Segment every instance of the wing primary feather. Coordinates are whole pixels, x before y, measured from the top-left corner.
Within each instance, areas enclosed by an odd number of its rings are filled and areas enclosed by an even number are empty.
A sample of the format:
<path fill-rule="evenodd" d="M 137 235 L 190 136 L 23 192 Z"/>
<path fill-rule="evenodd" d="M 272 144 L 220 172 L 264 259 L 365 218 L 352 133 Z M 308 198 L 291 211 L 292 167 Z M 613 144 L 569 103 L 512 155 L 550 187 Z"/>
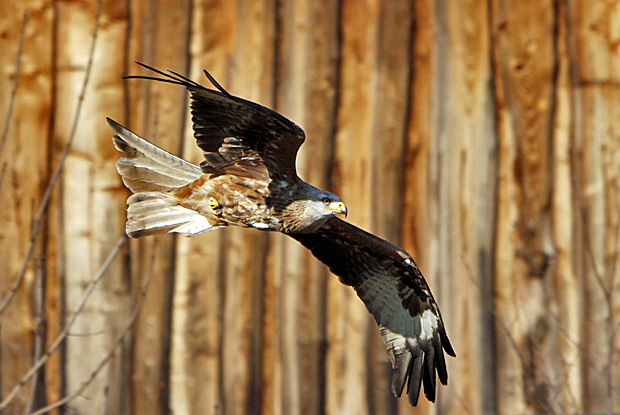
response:
<path fill-rule="evenodd" d="M 188 78 L 181 74 L 171 70 L 168 70 L 168 71 L 176 76 L 186 82 L 186 83 L 199 88 L 204 89 L 204 87 L 203 86 Z"/>
<path fill-rule="evenodd" d="M 203 71 L 208 80 L 221 92 L 225 95 L 230 98 L 235 98 L 231 94 L 226 91 L 215 79 L 208 71 L 204 70 Z"/>
<path fill-rule="evenodd" d="M 135 63 L 145 68 L 165 77 L 164 79 L 155 77 L 136 75 L 123 76 L 123 79 L 143 79 L 161 81 L 179 85 L 196 87 L 203 90 L 206 89 L 205 87 L 187 77 L 177 72 L 170 70 L 167 73 L 143 63 L 135 61 Z M 224 89 L 208 71 L 203 70 L 208 80 L 225 96 L 234 100 L 239 100 Z"/>
<path fill-rule="evenodd" d="M 424 352 L 420 351 L 419 354 L 413 355 L 413 360 L 410 367 L 409 380 L 407 387 L 408 400 L 412 406 L 416 406 L 418 401 L 421 386 L 423 369 Z"/>
<path fill-rule="evenodd" d="M 162 71 L 150 66 L 140 62 L 134 62 L 139 65 L 164 77 L 165 78 L 160 78 L 156 77 L 139 75 L 132 75 L 124 76 L 123 79 L 141 79 L 152 80 L 169 83 L 177 85 L 181 85 L 187 87 L 194 87 L 204 89 L 201 85 L 182 75 L 178 73 L 173 71 L 168 71 L 176 76 L 176 78 L 168 73 Z"/>
<path fill-rule="evenodd" d="M 435 403 L 436 379 L 435 368 L 434 349 L 430 348 L 425 354 L 424 359 L 423 375 L 424 393 L 428 400 Z"/>
<path fill-rule="evenodd" d="M 398 373 L 392 375 L 392 383 L 391 385 L 392 391 L 395 396 L 400 398 L 408 377 L 411 370 L 411 362 L 405 367 L 398 367 Z"/>
<path fill-rule="evenodd" d="M 167 79 L 149 76 L 137 75 L 126 75 L 128 76 L 123 76 L 123 79 L 136 79 L 151 80 L 168 83 L 176 85 L 186 86 L 186 84 L 173 78 L 171 79 Z"/>
<path fill-rule="evenodd" d="M 168 73 L 165 72 L 140 62 L 135 62 L 139 65 L 145 68 L 161 75 L 165 77 L 165 78 L 169 78 L 173 79 L 178 82 L 183 83 L 182 81 L 185 81 L 191 84 L 191 85 L 200 87 L 200 85 L 172 71 L 168 71 L 182 79 L 180 80 L 175 78 Z"/>
<path fill-rule="evenodd" d="M 424 394 L 429 401 L 435 402 L 437 379 L 443 384 L 447 384 L 448 376 L 444 352 L 451 356 L 456 356 L 448 339 L 439 310 L 424 278 L 409 255 L 394 245 L 337 218 L 332 218 L 316 232 L 308 234 L 289 234 L 305 246 L 335 274 L 339 276 L 342 283 L 352 285 L 379 325 L 393 370 L 391 388 L 396 396 L 401 395 L 406 382 L 409 403 L 415 407 L 424 384 Z"/>
<path fill-rule="evenodd" d="M 446 333 L 444 325 L 440 325 L 439 330 L 440 337 L 442 346 L 443 348 L 449 356 L 456 357 L 456 354 L 450 342 Z"/>
<path fill-rule="evenodd" d="M 135 63 L 147 69 L 157 73 L 164 76 L 169 76 L 164 72 L 148 65 L 141 62 L 135 61 Z"/>
<path fill-rule="evenodd" d="M 442 350 L 441 340 L 434 338 L 433 341 L 433 346 L 435 353 L 437 373 L 440 381 L 443 385 L 447 385 L 448 377 L 447 368 L 444 356 Z"/>

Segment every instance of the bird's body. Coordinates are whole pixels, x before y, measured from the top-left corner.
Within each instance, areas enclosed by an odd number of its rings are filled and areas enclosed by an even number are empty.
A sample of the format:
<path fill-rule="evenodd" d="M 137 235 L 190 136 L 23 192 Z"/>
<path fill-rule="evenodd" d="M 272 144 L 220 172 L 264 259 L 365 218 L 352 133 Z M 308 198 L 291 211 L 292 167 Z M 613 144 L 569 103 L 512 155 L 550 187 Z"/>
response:
<path fill-rule="evenodd" d="M 112 120 L 108 119 L 109 125 L 116 131 L 115 142 L 117 149 L 126 155 L 117 162 L 117 168 L 127 186 L 135 193 L 129 200 L 127 234 L 134 237 L 167 232 L 189 233 L 193 235 L 230 225 L 290 233 L 300 233 L 316 231 L 329 217 L 339 213 L 346 213 L 346 209 L 340 199 L 332 193 L 320 190 L 299 179 L 291 183 L 281 180 L 273 180 L 262 166 L 241 170 L 238 166 L 222 168 L 221 171 L 203 173 L 200 167 L 184 161 L 152 145 Z M 167 167 L 169 161 L 177 161 L 187 178 L 177 178 L 178 171 Z"/>
<path fill-rule="evenodd" d="M 115 132 L 114 143 L 123 156 L 117 163 L 117 169 L 125 184 L 133 193 L 128 200 L 127 234 L 132 237 L 174 232 L 194 235 L 231 225 L 285 233 L 306 247 L 347 285 L 352 286 L 378 324 L 393 368 L 392 391 L 399 397 L 406 385 L 410 403 L 416 405 L 421 384 L 428 399 L 434 402 L 436 373 L 443 384 L 447 384 L 447 370 L 443 352 L 455 356 L 446 334 L 440 312 L 427 284 L 411 256 L 400 248 L 341 220 L 335 215 L 348 213 L 343 202 L 333 193 L 316 188 L 300 179 L 295 172 L 295 155 L 304 140 L 304 133 L 299 127 L 276 112 L 229 94 L 206 72 L 207 76 L 219 91 L 208 89 L 176 73 L 169 74 L 147 67 L 165 78 L 129 77 L 162 81 L 184 86 L 191 92 L 194 132 L 198 145 L 204 152 L 205 161 L 197 166 L 156 147 L 110 119 L 108 123 Z"/>
<path fill-rule="evenodd" d="M 270 197 L 273 193 L 269 190 L 270 185 L 263 180 L 252 178 L 229 175 L 223 175 L 203 174 L 198 180 L 174 192 L 175 196 L 179 199 L 182 206 L 194 210 L 207 217 L 213 226 L 224 226 L 233 225 L 280 232 L 285 233 L 299 233 L 312 232 L 319 228 L 330 216 L 319 214 L 315 215 L 309 205 L 307 193 L 321 191 L 302 181 L 299 186 L 290 187 L 285 184 L 278 186 L 278 197 L 274 197 L 275 202 L 271 204 Z M 334 207 L 334 213 L 342 213 L 337 200 Z"/>

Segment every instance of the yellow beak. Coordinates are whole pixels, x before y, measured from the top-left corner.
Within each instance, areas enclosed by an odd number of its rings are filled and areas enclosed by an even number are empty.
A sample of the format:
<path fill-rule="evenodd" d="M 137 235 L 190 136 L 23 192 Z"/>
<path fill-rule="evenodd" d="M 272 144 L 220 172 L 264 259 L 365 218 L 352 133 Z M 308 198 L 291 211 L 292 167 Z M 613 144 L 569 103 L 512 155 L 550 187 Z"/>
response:
<path fill-rule="evenodd" d="M 335 211 L 339 213 L 339 214 L 343 214 L 345 217 L 346 218 L 348 212 L 347 208 L 343 202 L 341 201 L 339 202 L 338 203 L 337 208 L 333 209 Z"/>
<path fill-rule="evenodd" d="M 337 203 L 336 207 L 326 207 L 326 209 L 337 213 L 338 214 L 343 214 L 345 217 L 346 218 L 348 212 L 347 208 L 343 202 L 341 201 Z"/>

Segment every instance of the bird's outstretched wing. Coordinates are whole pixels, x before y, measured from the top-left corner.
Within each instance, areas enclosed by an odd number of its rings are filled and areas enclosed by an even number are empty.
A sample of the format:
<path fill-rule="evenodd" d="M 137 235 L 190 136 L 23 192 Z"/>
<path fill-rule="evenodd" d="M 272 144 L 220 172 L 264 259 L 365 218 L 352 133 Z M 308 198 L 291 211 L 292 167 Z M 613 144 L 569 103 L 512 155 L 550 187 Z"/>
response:
<path fill-rule="evenodd" d="M 268 174 L 271 180 L 285 182 L 291 185 L 299 185 L 295 167 L 296 154 L 305 137 L 303 130 L 294 123 L 276 112 L 253 102 L 231 95 L 205 70 L 205 75 L 218 90 L 209 89 L 175 72 L 166 73 L 141 63 L 137 63 L 163 77 L 141 76 L 126 76 L 127 79 L 150 79 L 184 86 L 191 92 L 191 108 L 194 133 L 198 145 L 204 152 L 205 161 L 200 165 L 204 173 L 232 173 L 238 175 L 248 174 L 253 177 Z"/>
<path fill-rule="evenodd" d="M 422 274 L 409 254 L 396 246 L 337 218 L 332 218 L 315 233 L 293 234 L 289 235 L 306 247 L 335 274 L 339 276 L 342 283 L 353 287 L 379 325 L 393 369 L 392 380 L 392 392 L 400 397 L 406 383 L 410 404 L 417 404 L 421 384 L 424 384 L 424 394 L 433 403 L 435 399 L 436 373 L 442 384 L 447 384 L 447 369 L 443 351 L 451 356 L 455 355 L 446 333 L 439 309 Z"/>

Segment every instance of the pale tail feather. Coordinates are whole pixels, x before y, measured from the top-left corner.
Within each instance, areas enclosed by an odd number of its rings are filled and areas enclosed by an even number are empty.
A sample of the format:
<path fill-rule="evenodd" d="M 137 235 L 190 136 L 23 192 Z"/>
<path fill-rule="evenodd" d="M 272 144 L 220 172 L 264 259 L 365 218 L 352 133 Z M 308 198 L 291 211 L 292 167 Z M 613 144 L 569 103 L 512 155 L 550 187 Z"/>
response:
<path fill-rule="evenodd" d="M 114 121 L 108 118 L 108 125 L 115 131 L 114 144 L 117 149 L 127 156 L 117 161 L 117 169 L 130 189 L 135 192 L 150 190 L 169 190 L 182 187 L 194 181 L 201 176 L 202 172 L 198 166 L 181 159 L 153 145 Z"/>
<path fill-rule="evenodd" d="M 207 218 L 190 209 L 178 205 L 178 199 L 172 196 L 159 192 L 142 192 L 132 195 L 128 200 L 128 220 L 126 226 L 126 231 L 129 236 L 133 238 L 137 238 L 143 236 L 173 232 L 186 233 L 194 235 L 218 228 L 209 224 Z"/>
<path fill-rule="evenodd" d="M 112 120 L 107 119 L 109 125 L 117 134 L 114 138 L 114 146 L 126 156 L 117 161 L 117 169 L 127 187 L 134 193 L 128 200 L 128 219 L 125 230 L 129 236 L 135 238 L 148 235 L 172 232 L 188 233 L 194 235 L 217 228 L 208 223 L 207 218 L 192 210 L 179 205 L 179 199 L 168 192 L 188 185 L 199 178 L 202 173 L 199 167 L 172 155 L 149 143 Z"/>

